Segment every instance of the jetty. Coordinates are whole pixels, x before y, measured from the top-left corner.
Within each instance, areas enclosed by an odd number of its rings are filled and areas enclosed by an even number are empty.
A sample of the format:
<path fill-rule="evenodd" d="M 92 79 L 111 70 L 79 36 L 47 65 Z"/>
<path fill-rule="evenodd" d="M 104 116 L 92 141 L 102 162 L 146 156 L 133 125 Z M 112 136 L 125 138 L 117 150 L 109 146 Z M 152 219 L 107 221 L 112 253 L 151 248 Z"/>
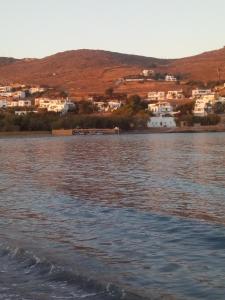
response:
<path fill-rule="evenodd" d="M 81 128 L 71 129 L 56 129 L 52 130 L 52 135 L 55 136 L 65 136 L 84 135 L 95 135 L 118 134 L 120 133 L 120 129 L 117 127 L 116 127 L 112 129 L 104 128 L 100 129 L 96 128 L 85 128 L 79 129 Z"/>

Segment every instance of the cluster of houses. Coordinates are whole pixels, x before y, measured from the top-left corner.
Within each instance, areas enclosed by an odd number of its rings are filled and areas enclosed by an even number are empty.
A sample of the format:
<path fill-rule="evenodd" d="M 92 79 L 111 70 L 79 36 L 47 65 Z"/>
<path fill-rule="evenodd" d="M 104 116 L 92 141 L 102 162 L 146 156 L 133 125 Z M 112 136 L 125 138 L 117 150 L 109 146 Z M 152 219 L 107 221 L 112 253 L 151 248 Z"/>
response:
<path fill-rule="evenodd" d="M 225 103 L 225 98 L 217 95 L 216 92 L 213 92 L 209 89 L 198 89 L 192 91 L 192 98 L 196 100 L 193 112 L 194 116 L 196 116 L 203 117 L 208 115 L 208 114 L 213 112 L 213 107 L 214 107 L 216 103 L 220 102 L 221 103 Z"/>
<path fill-rule="evenodd" d="M 14 108 L 15 114 L 21 115 L 22 114 L 26 114 L 30 112 L 36 112 L 43 111 L 54 112 L 64 114 L 70 111 L 74 111 L 76 107 L 76 104 L 68 99 L 63 99 L 57 98 L 53 99 L 42 96 L 46 89 L 38 86 L 29 87 L 28 89 L 25 85 L 16 86 L 0 86 L 0 109 Z M 148 109 L 152 115 L 147 125 L 149 127 L 166 127 L 171 128 L 176 127 L 175 119 L 177 112 L 174 112 L 171 103 L 175 100 L 179 100 L 186 99 L 182 89 L 177 90 L 166 91 L 153 91 L 149 92 L 145 100 L 148 104 Z M 195 101 L 193 115 L 199 117 L 204 117 L 213 112 L 214 105 L 218 102 L 225 104 L 225 97 L 219 96 L 216 90 L 195 88 L 192 92 L 190 99 Z M 120 108 L 124 104 L 124 99 L 120 97 L 109 99 L 100 98 L 98 99 L 93 98 L 89 99 L 97 111 L 103 113 L 112 112 Z M 154 71 L 150 70 L 143 70 L 142 75 L 147 77 L 152 75 Z M 173 81 L 177 80 L 172 75 L 167 75 L 167 81 Z"/>
<path fill-rule="evenodd" d="M 24 99 L 28 96 L 26 95 L 32 95 L 36 93 L 41 93 L 45 91 L 46 89 L 42 87 L 32 87 L 28 88 L 24 85 L 20 85 L 16 84 L 15 85 L 5 86 L 0 86 L 0 98 L 12 99 L 16 100 L 20 99 Z"/>
<path fill-rule="evenodd" d="M 66 99 L 58 99 L 40 98 L 36 98 L 34 101 L 35 107 L 39 108 L 40 109 L 45 109 L 49 112 L 66 113 L 69 111 L 73 111 L 75 108 L 75 103 Z"/>
<path fill-rule="evenodd" d="M 0 86 L 0 109 L 14 108 L 17 115 L 26 114 L 32 112 L 39 112 L 34 109 L 44 109 L 50 112 L 66 113 L 71 110 L 75 110 L 75 104 L 67 99 L 57 99 L 43 98 L 39 97 L 35 98 L 35 94 L 40 93 L 46 92 L 46 88 L 36 86 L 28 88 L 24 85 L 17 86 L 12 86 Z M 15 109 L 18 108 L 18 110 Z"/>
<path fill-rule="evenodd" d="M 166 93 L 161 91 L 157 92 L 149 92 L 147 101 L 151 102 L 148 104 L 148 109 L 153 115 L 148 123 L 148 127 L 166 127 L 171 128 L 176 127 L 175 116 L 178 112 L 174 112 L 171 103 L 166 101 L 169 100 L 180 99 L 184 98 L 182 91 L 170 91 Z M 192 96 L 189 98 L 194 100 L 195 102 L 193 113 L 194 116 L 199 117 L 206 117 L 209 113 L 213 113 L 213 108 L 217 102 L 225 104 L 225 97 L 219 96 L 216 92 L 209 89 L 197 89 L 192 90 Z"/>

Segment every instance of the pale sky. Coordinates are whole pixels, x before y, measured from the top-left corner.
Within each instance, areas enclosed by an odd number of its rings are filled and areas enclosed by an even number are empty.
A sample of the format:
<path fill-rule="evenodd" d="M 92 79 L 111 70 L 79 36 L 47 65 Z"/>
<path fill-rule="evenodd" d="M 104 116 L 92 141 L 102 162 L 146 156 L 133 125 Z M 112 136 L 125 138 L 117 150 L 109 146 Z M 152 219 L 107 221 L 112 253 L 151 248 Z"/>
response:
<path fill-rule="evenodd" d="M 193 55 L 206 51 L 222 48 L 225 44 L 225 0 L 102 0 L 0 0 L 0 34 L 1 38 L 0 49 L 0 56 L 11 56 L 20 58 L 27 57 L 42 57 L 66 50 L 81 49 L 98 49 L 163 58 L 175 58 Z"/>

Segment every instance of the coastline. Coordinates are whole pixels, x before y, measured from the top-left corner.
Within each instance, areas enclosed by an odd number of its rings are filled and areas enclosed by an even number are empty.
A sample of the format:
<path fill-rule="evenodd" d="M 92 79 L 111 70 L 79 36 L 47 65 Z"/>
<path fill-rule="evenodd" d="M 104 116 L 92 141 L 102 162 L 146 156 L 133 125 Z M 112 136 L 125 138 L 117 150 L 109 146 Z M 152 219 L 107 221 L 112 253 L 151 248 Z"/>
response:
<path fill-rule="evenodd" d="M 0 138 L 7 137 L 31 137 L 38 136 L 36 137 L 52 136 L 51 131 L 2 131 L 4 132 L 0 132 Z"/>
<path fill-rule="evenodd" d="M 144 134 L 163 133 L 196 133 L 215 132 L 225 132 L 225 126 L 217 125 L 213 126 L 213 125 L 209 126 L 189 126 L 185 127 L 167 128 L 151 128 L 139 130 L 135 130 L 122 132 L 122 133 L 139 134 Z"/>
<path fill-rule="evenodd" d="M 122 130 L 121 129 L 120 134 L 149 134 L 170 133 L 197 133 L 218 132 L 225 132 L 225 125 L 222 126 L 220 125 L 211 126 L 213 125 L 210 126 L 197 126 L 187 127 L 165 128 L 152 128 L 142 129 L 126 130 Z M 50 131 L 8 131 L 0 132 L 0 138 L 7 137 L 44 137 L 59 136 L 57 137 L 64 136 L 73 136 L 73 134 L 68 134 L 68 130 L 60 130 L 59 134 L 54 134 Z M 111 134 L 114 135 L 116 134 L 111 132 L 112 133 L 107 133 L 107 135 Z M 90 135 L 94 135 L 96 134 L 92 134 Z"/>

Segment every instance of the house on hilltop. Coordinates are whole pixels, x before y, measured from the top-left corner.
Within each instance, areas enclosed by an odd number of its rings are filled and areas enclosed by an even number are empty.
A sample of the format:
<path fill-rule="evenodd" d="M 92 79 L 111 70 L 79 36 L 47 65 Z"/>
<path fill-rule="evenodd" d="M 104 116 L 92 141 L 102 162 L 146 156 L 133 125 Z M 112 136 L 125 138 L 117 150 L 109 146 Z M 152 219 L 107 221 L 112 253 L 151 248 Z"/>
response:
<path fill-rule="evenodd" d="M 177 78 L 175 76 L 171 75 L 166 75 L 165 77 L 165 81 L 172 82 L 176 82 L 177 80 Z"/>
<path fill-rule="evenodd" d="M 150 69 L 146 69 L 142 71 L 141 74 L 142 75 L 146 77 L 149 77 L 154 75 L 155 73 L 155 71 Z"/>

